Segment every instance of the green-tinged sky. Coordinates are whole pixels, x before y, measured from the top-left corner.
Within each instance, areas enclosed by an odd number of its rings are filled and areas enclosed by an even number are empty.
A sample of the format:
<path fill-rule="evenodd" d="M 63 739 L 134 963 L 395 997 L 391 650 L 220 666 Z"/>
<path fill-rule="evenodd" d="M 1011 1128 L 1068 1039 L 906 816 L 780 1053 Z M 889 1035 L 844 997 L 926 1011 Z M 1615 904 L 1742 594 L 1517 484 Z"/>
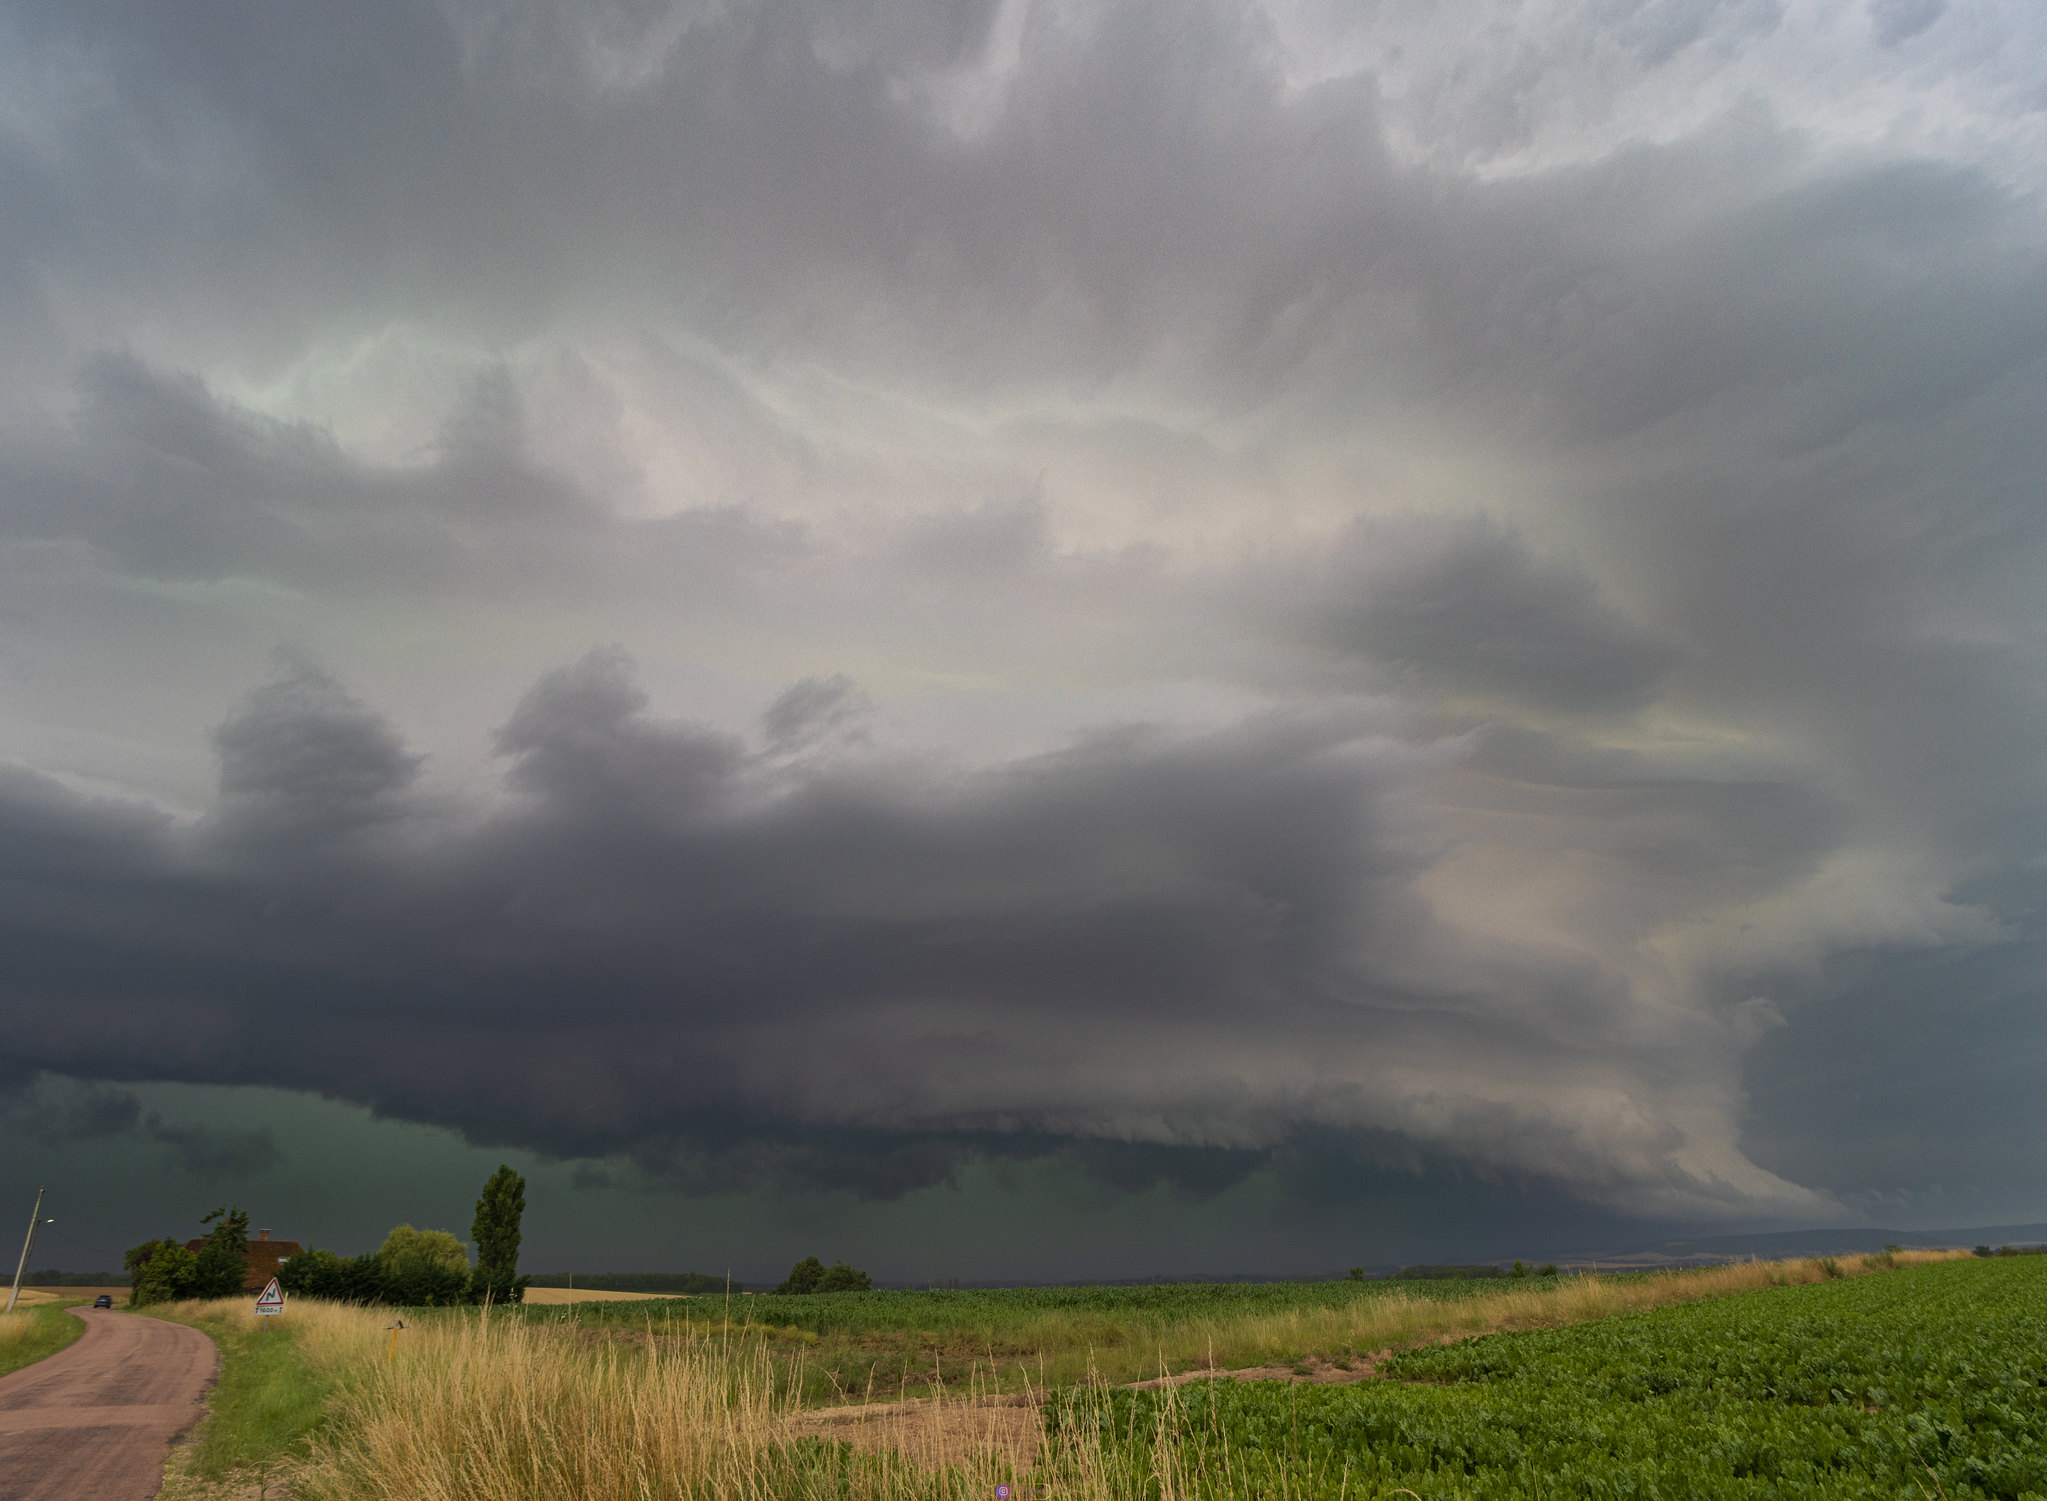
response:
<path fill-rule="evenodd" d="M 892 1281 L 1079 1280 L 1097 1276 L 1339 1273 L 1350 1264 L 1382 1265 L 1482 1246 L 1487 1255 L 1553 1249 L 1564 1226 L 1523 1195 L 1449 1190 L 1420 1171 L 1352 1173 L 1372 1190 L 1343 1213 L 1305 1212 L 1275 1171 L 1255 1171 L 1218 1189 L 1160 1183 L 1119 1187 L 1071 1162 L 972 1163 L 953 1182 L 877 1203 L 848 1193 L 729 1192 L 689 1196 L 624 1162 L 567 1162 L 470 1146 L 447 1130 L 375 1117 L 361 1108 L 265 1088 L 151 1085 L 133 1091 L 142 1112 L 134 1128 L 54 1145 L 21 1128 L 0 1133 L 0 1180 L 13 1195 L 32 1180 L 50 1190 L 34 1265 L 80 1270 L 115 1267 L 125 1247 L 160 1234 L 201 1234 L 200 1215 L 230 1199 L 276 1236 L 349 1253 L 372 1248 L 393 1223 L 450 1229 L 466 1241 L 480 1185 L 506 1160 L 528 1180 L 522 1263 L 527 1271 L 692 1270 L 731 1275 L 758 1288 L 806 1253 L 854 1260 Z"/>
<path fill-rule="evenodd" d="M 535 1258 L 770 1274 L 812 1250 L 900 1279 L 1299 1270 L 1809 1224 L 1962 1225 L 2047 1216 L 2047 887 L 2047 11 L 2027 0 L 1622 0 L 1590 8 L 1488 0 L 516 0 L 0 0 L 0 1205 L 59 1181 L 69 1223 L 126 1241 L 235 1198 L 285 1233 L 362 1247 L 402 1218 L 463 1229 L 474 1184 L 504 1156 L 533 1176 Z"/>

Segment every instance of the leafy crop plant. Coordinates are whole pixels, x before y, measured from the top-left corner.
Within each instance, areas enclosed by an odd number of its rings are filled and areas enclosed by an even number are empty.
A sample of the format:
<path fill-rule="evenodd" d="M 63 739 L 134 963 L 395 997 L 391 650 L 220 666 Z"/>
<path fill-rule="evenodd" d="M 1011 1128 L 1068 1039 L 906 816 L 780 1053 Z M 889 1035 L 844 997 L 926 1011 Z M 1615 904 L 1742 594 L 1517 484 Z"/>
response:
<path fill-rule="evenodd" d="M 1165 1391 L 1085 1390 L 1065 1395 L 1048 1414 L 1053 1434 L 1108 1447 L 1127 1494 L 1146 1497 L 1213 1498 L 1282 1494 L 1297 1501 L 1381 1496 L 1403 1488 L 1430 1501 L 1552 1497 L 1896 1501 L 1900 1498 L 2047 1498 L 2047 1259 L 1948 1261 L 1870 1276 L 1783 1287 L 1559 1329 L 1491 1336 L 1405 1354 L 1387 1364 L 1391 1379 L 1348 1386 L 1202 1383 Z"/>

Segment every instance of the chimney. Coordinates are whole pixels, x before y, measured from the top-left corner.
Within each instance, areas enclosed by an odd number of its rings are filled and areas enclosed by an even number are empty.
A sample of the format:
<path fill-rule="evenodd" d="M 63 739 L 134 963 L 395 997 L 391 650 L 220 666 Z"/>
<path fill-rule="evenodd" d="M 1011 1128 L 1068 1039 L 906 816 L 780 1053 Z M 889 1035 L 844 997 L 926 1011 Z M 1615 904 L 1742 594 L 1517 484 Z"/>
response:
<path fill-rule="evenodd" d="M 266 1228 L 259 1230 L 258 1239 L 266 1241 L 271 1237 L 271 1230 Z"/>

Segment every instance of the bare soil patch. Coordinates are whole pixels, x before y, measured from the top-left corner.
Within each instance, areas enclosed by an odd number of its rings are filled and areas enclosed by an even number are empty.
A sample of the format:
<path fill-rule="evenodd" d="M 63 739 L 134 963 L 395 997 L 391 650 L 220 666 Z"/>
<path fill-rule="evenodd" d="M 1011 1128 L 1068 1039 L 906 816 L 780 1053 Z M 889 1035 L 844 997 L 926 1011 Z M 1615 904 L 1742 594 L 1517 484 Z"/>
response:
<path fill-rule="evenodd" d="M 863 1452 L 897 1451 L 921 1466 L 934 1469 L 991 1451 L 1021 1469 L 1035 1462 L 1042 1437 L 1038 1398 L 1024 1394 L 985 1398 L 929 1399 L 846 1405 L 808 1410 L 789 1420 L 792 1433 L 850 1445 Z M 1153 1389 L 1210 1380 L 1343 1384 L 1378 1378 L 1376 1362 L 1390 1352 L 1340 1365 L 1322 1359 L 1229 1370 L 1197 1370 L 1130 1384 L 1130 1389 Z"/>
<path fill-rule="evenodd" d="M 922 1467 L 936 1469 L 991 1451 L 1021 1469 L 1035 1462 L 1042 1436 L 1038 1408 L 1030 1398 L 1010 1396 L 983 1399 L 917 1400 L 812 1409 L 789 1420 L 792 1434 L 846 1443 L 865 1453 L 897 1452 Z"/>

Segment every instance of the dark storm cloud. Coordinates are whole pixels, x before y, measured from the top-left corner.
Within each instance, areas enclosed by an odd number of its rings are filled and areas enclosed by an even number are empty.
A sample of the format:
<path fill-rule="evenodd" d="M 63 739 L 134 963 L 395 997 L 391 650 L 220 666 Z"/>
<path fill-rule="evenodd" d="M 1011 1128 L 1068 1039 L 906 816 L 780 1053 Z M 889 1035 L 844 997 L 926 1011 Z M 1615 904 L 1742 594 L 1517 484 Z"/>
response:
<path fill-rule="evenodd" d="M 419 763 L 386 722 L 364 711 L 332 678 L 316 669 L 302 669 L 251 694 L 241 713 L 217 733 L 222 815 L 226 821 L 272 838 L 347 831 L 394 816 L 398 800 L 415 779 Z"/>
<path fill-rule="evenodd" d="M 8 1087 L 0 1076 L 0 1121 L 39 1142 L 52 1145 L 121 1134 L 134 1130 L 141 1119 L 141 1103 L 132 1091 L 104 1083 L 84 1082 L 10 1067 L 18 1082 Z"/>
<path fill-rule="evenodd" d="M 2039 84 L 2024 11 L 1880 2 L 1819 33 L 1795 6 L 1642 4 L 1571 16 L 1415 7 L 836 4 L 164 6 L 16 4 L 0 52 L 14 107 L 0 133 L 0 556 L 3 689 L 26 709 L 0 793 L 9 1058 L 97 1078 L 283 1082 L 557 1153 L 622 1154 L 699 1187 L 777 1176 L 896 1194 L 978 1157 L 1068 1156 L 1112 1183 L 1206 1190 L 1261 1162 L 1326 1197 L 1379 1173 L 1522 1175 L 1610 1205 L 1709 1214 L 1821 1213 L 1829 1203 L 1753 1166 L 1845 1191 L 1966 1174 L 1969 1135 L 2015 1098 L 2036 1037 L 2033 870 L 2047 823 L 2039 587 L 2047 535 L 2047 257 L 2029 185 Z M 218 789 L 192 817 L 94 793 L 161 781 L 275 643 L 315 636 L 334 673 L 289 664 L 217 726 Z M 749 711 L 666 720 L 616 648 L 549 671 L 595 640 L 747 678 Z M 957 757 L 891 739 L 889 714 L 943 686 L 926 726 L 977 696 L 1004 700 L 1003 750 Z M 1913 1106 L 1945 1145 L 1894 1152 L 1877 1081 L 1925 1060 L 1977 1113 Z M 45 1112 L 80 1129 L 124 1118 L 117 1092 Z M 193 1141 L 193 1163 L 258 1163 L 260 1145 Z M 1911 953 L 1916 981 L 1886 988 L 1857 967 Z M 282 1016 L 304 1041 L 282 1057 L 247 1040 Z M 449 747 L 495 746 L 495 768 L 443 772 Z M 1954 995 L 2000 998 L 1951 1030 Z"/>
<path fill-rule="evenodd" d="M 220 733 L 224 790 L 218 816 L 185 832 L 24 779 L 7 801 L 12 826 L 40 825 L 49 849 L 9 874 L 13 891 L 34 882 L 61 925 L 10 905 L 17 1057 L 43 1067 L 124 1076 L 287 1083 L 566 1156 L 623 1154 L 707 1188 L 778 1175 L 890 1194 L 945 1178 L 970 1156 L 1039 1156 L 1076 1146 L 1111 1178 L 1228 1179 L 1313 1120 L 1331 1130 L 1448 1137 L 1495 1169 L 1589 1193 L 1711 1193 L 1671 1159 L 1677 1137 L 1607 1141 L 1640 1060 L 1556 1050 L 1512 986 L 1583 987 L 1583 976 L 1493 972 L 1454 990 L 1427 975 L 1431 920 L 1409 888 L 1425 859 L 1408 826 L 1404 788 L 1429 762 L 1354 712 L 1278 718 L 1199 738 L 1134 728 L 1010 766 L 937 778 L 873 759 L 796 768 L 734 737 L 652 717 L 622 655 L 602 651 L 537 683 L 498 735 L 510 798 L 488 809 L 438 807 L 409 791 L 411 762 L 382 723 L 309 669 L 256 690 Z M 1531 1074 L 1599 1097 L 1591 1118 L 1523 1091 Z M 260 1155 L 260 1143 L 193 1140 L 198 1167 Z M 1177 1168 L 1115 1154 L 1137 1146 L 1195 1151 Z M 38 1023 L 37 994 L 66 996 L 64 1022 Z M 403 837 L 338 840 L 395 821 Z M 283 1057 L 263 1040 L 282 1024 L 294 1040 Z"/>
<path fill-rule="evenodd" d="M 283 1161 L 272 1132 L 266 1128 L 219 1127 L 202 1123 L 185 1125 L 171 1123 L 152 1113 L 143 1124 L 148 1140 L 162 1148 L 164 1161 L 183 1173 L 205 1180 L 248 1177 L 276 1167 Z"/>
<path fill-rule="evenodd" d="M 1327 649 L 1376 663 L 1388 671 L 1452 693 L 1498 696 L 1566 709 L 1617 708 L 1642 704 L 1677 658 L 1675 650 L 1601 601 L 1592 578 L 1565 562 L 1537 558 L 1525 540 L 1493 521 L 1360 527 L 1336 554 L 1298 621 L 1304 636 Z"/>
<path fill-rule="evenodd" d="M 385 579 L 414 587 L 514 564 L 533 546 L 594 522 L 577 495 L 519 457 L 516 414 L 490 413 L 479 423 L 476 408 L 505 400 L 487 384 L 454 418 L 432 465 L 412 471 L 376 470 L 347 459 L 324 430 L 265 419 L 219 401 L 194 378 L 159 375 L 132 358 L 93 357 L 78 375 L 79 406 L 67 425 L 13 446 L 0 469 L 0 534 L 21 542 L 72 540 L 90 544 L 121 570 L 156 578 L 212 580 L 243 573 L 316 588 Z"/>
<path fill-rule="evenodd" d="M 807 678 L 792 686 L 766 710 L 761 723 L 769 744 L 779 750 L 801 749 L 835 733 L 844 733 L 871 709 L 870 701 L 844 673 L 824 678 Z"/>
<path fill-rule="evenodd" d="M 128 1088 L 45 1073 L 30 1074 L 17 1066 L 9 1069 L 21 1082 L 0 1089 L 0 1127 L 15 1131 L 41 1146 L 54 1147 L 137 1135 L 161 1149 L 165 1164 L 203 1179 L 243 1175 L 275 1165 L 281 1159 L 273 1135 L 267 1128 L 220 1127 L 205 1123 L 173 1123 L 154 1111 L 145 1113 L 136 1092 Z"/>

